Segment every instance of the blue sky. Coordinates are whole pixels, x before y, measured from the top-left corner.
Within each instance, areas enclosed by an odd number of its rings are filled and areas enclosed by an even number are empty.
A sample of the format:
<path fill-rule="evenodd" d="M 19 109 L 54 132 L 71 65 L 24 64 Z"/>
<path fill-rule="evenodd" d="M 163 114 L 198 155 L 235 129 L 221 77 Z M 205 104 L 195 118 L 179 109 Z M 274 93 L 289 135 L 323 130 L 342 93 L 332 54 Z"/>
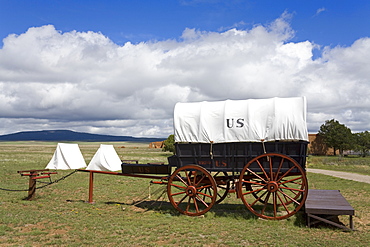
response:
<path fill-rule="evenodd" d="M 370 30 L 367 26 L 370 22 L 370 2 L 365 0 L 345 1 L 315 0 L 308 1 L 294 0 L 283 1 L 263 0 L 237 0 L 233 1 L 207 0 L 165 0 L 161 1 L 149 0 L 128 1 L 120 0 L 98 1 L 94 0 L 86 1 L 29 1 L 6 1 L 2 0 L 0 12 L 0 37 L 4 38 L 11 33 L 19 34 L 25 32 L 28 28 L 51 24 L 61 31 L 66 32 L 74 30 L 101 32 L 119 45 L 129 41 L 134 43 L 151 40 L 178 39 L 185 28 L 193 28 L 208 31 L 218 31 L 234 27 L 243 29 L 252 27 L 257 24 L 266 24 L 277 18 L 285 11 L 292 14 L 291 26 L 297 32 L 294 41 L 303 41 L 308 40 L 324 46 L 350 45 L 359 38 L 370 36 Z"/>
<path fill-rule="evenodd" d="M 66 129 L 103 134 L 157 137 L 166 137 L 173 132 L 172 114 L 175 103 L 192 101 L 306 96 L 308 102 L 307 122 L 310 133 L 315 133 L 325 121 L 334 118 L 355 131 L 370 130 L 370 70 L 370 1 L 317 1 L 218 0 L 108 1 L 16 1 L 0 0 L 0 127 L 0 135 L 21 131 L 52 129 Z"/>

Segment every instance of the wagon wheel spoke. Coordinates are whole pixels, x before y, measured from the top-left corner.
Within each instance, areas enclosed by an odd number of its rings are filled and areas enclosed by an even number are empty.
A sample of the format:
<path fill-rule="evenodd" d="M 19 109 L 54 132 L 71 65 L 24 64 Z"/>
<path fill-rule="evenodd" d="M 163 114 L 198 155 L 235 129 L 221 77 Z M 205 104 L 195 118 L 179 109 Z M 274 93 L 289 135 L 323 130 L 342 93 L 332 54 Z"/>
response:
<path fill-rule="evenodd" d="M 256 193 L 255 194 L 265 189 L 263 188 L 259 188 L 261 189 L 257 189 L 245 192 L 246 193 L 242 192 L 243 197 L 245 195 Z"/>
<path fill-rule="evenodd" d="M 306 187 L 307 181 L 305 184 L 305 179 L 304 175 L 302 175 L 292 179 L 284 180 L 284 181 L 281 179 L 279 184 L 281 185 L 280 188 L 283 191 L 289 192 L 290 195 L 294 200 L 287 199 L 286 204 L 288 204 L 292 203 L 296 200 L 298 200 L 307 189 L 307 185 Z"/>
<path fill-rule="evenodd" d="M 300 189 L 297 193 L 294 188 L 289 188 L 285 185 L 283 185 L 279 188 L 283 191 L 286 190 L 290 190 L 288 191 L 294 195 L 293 199 L 294 198 L 298 197 L 297 198 L 300 196 L 300 192 L 304 192 L 301 190 Z M 288 199 L 285 197 L 287 200 L 288 203 Z"/>
<path fill-rule="evenodd" d="M 238 190 L 239 196 L 245 205 L 252 213 L 261 218 L 277 220 L 288 218 L 297 212 L 303 205 L 307 195 L 308 187 L 305 172 L 295 160 L 285 155 L 273 153 L 260 155 L 249 162 L 245 166 L 240 174 L 238 186 Z"/>
<path fill-rule="evenodd" d="M 251 180 L 253 179 L 249 180 L 242 180 L 243 183 L 248 183 L 246 184 L 253 185 L 251 184 L 256 185 L 265 186 L 266 184 L 267 183 L 262 183 L 257 180 Z"/>
<path fill-rule="evenodd" d="M 199 186 L 199 185 L 204 179 L 206 177 L 204 173 L 201 178 L 200 178 L 198 182 L 196 182 L 196 177 L 198 176 L 195 176 L 195 181 L 194 179 L 195 183 L 194 181 L 194 186 Z"/>
<path fill-rule="evenodd" d="M 214 173 L 213 177 L 215 180 L 217 188 L 217 198 L 215 203 L 217 204 L 222 202 L 225 199 L 229 192 L 231 184 L 231 182 L 227 173 L 225 172 L 219 172 L 221 171 Z"/>
<path fill-rule="evenodd" d="M 184 194 L 187 192 L 183 191 L 182 192 L 172 193 L 171 196 L 175 196 Z M 185 196 L 186 198 L 186 195 Z"/>
<path fill-rule="evenodd" d="M 255 178 L 251 178 L 253 179 L 243 181 L 243 183 L 247 184 L 246 187 L 246 191 L 248 192 L 243 193 L 243 195 L 252 194 L 256 200 L 250 205 L 254 205 L 256 202 L 265 203 L 262 197 L 265 196 L 268 191 L 263 187 L 267 185 L 267 183 L 261 182 L 261 180 Z M 262 195 L 259 194 L 262 193 Z"/>
<path fill-rule="evenodd" d="M 185 186 L 185 187 L 181 186 L 177 184 L 173 184 L 174 186 L 184 188 L 185 189 L 187 185 L 188 186 L 190 183 L 191 182 L 187 183 L 187 182 L 183 180 L 183 178 L 178 175 L 176 175 L 176 179 L 177 179 L 182 182 Z M 187 174 L 186 175 L 187 177 Z"/>
<path fill-rule="evenodd" d="M 270 179 L 268 175 L 265 170 L 261 164 L 259 160 L 256 160 L 256 162 L 260 168 L 262 172 L 263 172 L 265 176 L 267 181 L 271 180 Z M 261 180 L 266 181 L 264 180 L 263 180 L 260 176 Z M 251 170 L 248 171 L 253 172 Z"/>
<path fill-rule="evenodd" d="M 273 169 L 272 159 L 269 159 L 269 168 L 270 176 L 269 181 L 272 181 L 273 179 L 273 174 L 274 176 Z"/>
<path fill-rule="evenodd" d="M 289 192 L 293 198 L 293 199 L 298 200 L 299 200 L 299 198 L 305 190 L 305 185 L 303 182 L 303 177 L 301 176 L 293 179 L 281 181 L 280 186 L 281 184 L 280 189 L 282 189 L 284 191 L 289 191 Z M 288 201 L 291 203 L 294 201 Z"/>
<path fill-rule="evenodd" d="M 200 213 L 199 212 L 198 204 L 196 198 L 193 197 L 192 200 L 193 198 L 193 202 L 195 207 L 196 213 Z"/>
<path fill-rule="evenodd" d="M 181 203 L 187 196 L 186 194 L 182 199 L 178 200 L 180 201 L 175 204 L 177 204 Z"/>
<path fill-rule="evenodd" d="M 182 186 L 181 184 L 177 184 L 173 183 L 171 185 L 180 189 L 181 189 L 185 190 L 187 186 Z"/>
<path fill-rule="evenodd" d="M 209 188 L 205 188 L 205 192 L 203 193 L 202 191 L 204 190 L 199 190 L 199 194 L 203 195 L 203 200 L 205 200 L 207 192 L 209 192 Z"/>
<path fill-rule="evenodd" d="M 203 189 L 199 190 L 197 196 L 200 199 L 199 195 L 202 195 L 202 201 L 206 201 L 206 198 L 212 198 L 212 194 L 211 190 L 212 190 L 211 188 L 207 186 L 208 187 L 203 187 Z M 204 188 L 204 193 L 203 191 Z"/>
<path fill-rule="evenodd" d="M 294 183 L 292 184 L 302 184 L 300 183 L 294 182 L 301 179 L 302 179 L 302 175 L 301 177 L 297 177 L 289 180 L 286 180 L 278 184 Z"/>
<path fill-rule="evenodd" d="M 210 190 L 212 187 L 212 185 L 208 184 L 206 185 L 201 186 L 199 187 L 195 187 L 200 191 L 204 190 L 202 189 Z"/>
<path fill-rule="evenodd" d="M 210 204 L 206 203 L 204 199 L 200 198 L 199 194 L 198 196 L 197 194 L 196 198 L 194 198 L 195 201 L 199 201 L 200 202 L 206 207 L 210 206 L 208 205 Z"/>
<path fill-rule="evenodd" d="M 262 198 L 269 192 L 265 190 L 261 196 L 257 197 L 256 198 L 255 194 L 253 194 L 255 191 L 248 192 L 254 195 L 253 196 L 257 199 L 252 203 L 250 205 L 252 206 L 256 204 L 257 202 L 261 202 L 264 203 L 264 200 Z M 258 192 L 262 191 L 262 190 L 261 188 Z"/>
<path fill-rule="evenodd" d="M 281 176 L 277 181 L 278 182 L 279 182 L 291 172 L 295 167 L 293 166 L 289 168 L 289 170 L 284 173 L 285 174 Z"/>
<path fill-rule="evenodd" d="M 208 197 L 208 198 L 212 198 L 213 195 L 205 193 L 199 192 L 198 194 L 197 192 L 197 197 L 199 197 L 199 195 L 203 195 L 203 200 Z"/>
<path fill-rule="evenodd" d="M 255 177 L 260 179 L 261 180 L 265 183 L 267 183 L 267 181 L 263 179 L 263 178 L 253 171 L 251 169 L 247 168 L 246 171 L 251 172 L 249 173 L 255 176 Z"/>
<path fill-rule="evenodd" d="M 217 195 L 217 188 L 215 180 L 207 170 L 197 165 L 189 165 L 178 168 L 168 179 L 167 188 L 167 192 L 170 202 L 176 210 L 183 214 L 191 216 L 197 216 L 206 213 L 215 203 Z"/>
<path fill-rule="evenodd" d="M 295 191 L 299 192 L 303 192 L 305 190 L 295 188 L 287 187 L 285 186 L 280 189 L 283 189 L 288 190 L 294 194 L 296 195 L 299 193 L 295 193 Z"/>
<path fill-rule="evenodd" d="M 279 166 L 277 170 L 276 175 L 274 179 L 274 180 L 278 180 L 278 177 L 281 169 L 283 165 L 284 159 L 281 159 L 280 164 L 279 162 Z"/>
<path fill-rule="evenodd" d="M 268 201 L 270 197 L 271 193 L 271 192 L 268 191 L 266 198 L 265 198 L 263 207 L 261 213 L 263 215 L 265 211 L 268 204 Z"/>
<path fill-rule="evenodd" d="M 297 204 L 299 205 L 301 203 L 297 201 L 293 198 L 287 194 L 280 190 L 278 191 L 281 192 L 284 196 L 285 197 L 289 198 L 291 200 Z"/>
<path fill-rule="evenodd" d="M 191 173 L 195 176 L 193 176 L 191 184 L 194 185 L 196 185 L 197 177 L 197 173 L 198 172 L 194 171 Z"/>
<path fill-rule="evenodd" d="M 287 206 L 281 198 L 279 194 L 277 192 L 277 195 L 281 203 L 281 204 L 284 208 L 287 213 L 290 213 L 289 208 L 288 210 Z"/>
<path fill-rule="evenodd" d="M 251 205 L 252 207 L 255 203 L 259 202 L 261 202 L 265 201 L 261 199 L 269 192 L 266 190 L 260 189 L 260 190 L 253 194 L 254 191 L 251 192 L 256 199 Z M 263 192 L 261 196 L 258 196 L 258 193 L 262 191 Z"/>
<path fill-rule="evenodd" d="M 189 211 L 191 203 L 191 197 L 188 197 L 188 201 L 186 205 L 186 211 Z M 179 205 L 178 203 L 177 205 Z"/>
<path fill-rule="evenodd" d="M 284 189 L 289 189 L 288 185 L 285 184 L 288 183 L 289 183 L 288 180 L 287 182 L 280 183 L 278 184 L 282 186 L 280 187 Z M 302 183 L 293 181 L 290 181 L 290 182 L 292 185 L 290 185 L 290 186 L 294 185 L 292 186 L 302 186 Z M 296 188 L 290 187 L 290 188 L 294 190 L 301 191 L 301 190 Z M 303 178 L 299 178 L 297 179 L 301 179 Z"/>

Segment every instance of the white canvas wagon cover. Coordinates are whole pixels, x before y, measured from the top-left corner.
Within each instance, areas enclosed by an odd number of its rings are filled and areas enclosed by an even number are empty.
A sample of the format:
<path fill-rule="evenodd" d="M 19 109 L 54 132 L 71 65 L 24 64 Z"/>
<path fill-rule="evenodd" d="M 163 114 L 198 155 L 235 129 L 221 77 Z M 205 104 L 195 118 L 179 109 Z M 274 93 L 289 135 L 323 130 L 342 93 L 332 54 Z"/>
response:
<path fill-rule="evenodd" d="M 231 100 L 212 102 L 182 103 L 177 103 L 174 110 L 174 130 L 175 142 L 214 143 L 243 142 L 256 142 L 282 140 L 296 141 L 301 140 L 308 141 L 308 135 L 306 121 L 306 101 L 305 97 L 294 97 L 292 98 L 249 99 L 247 100 Z"/>

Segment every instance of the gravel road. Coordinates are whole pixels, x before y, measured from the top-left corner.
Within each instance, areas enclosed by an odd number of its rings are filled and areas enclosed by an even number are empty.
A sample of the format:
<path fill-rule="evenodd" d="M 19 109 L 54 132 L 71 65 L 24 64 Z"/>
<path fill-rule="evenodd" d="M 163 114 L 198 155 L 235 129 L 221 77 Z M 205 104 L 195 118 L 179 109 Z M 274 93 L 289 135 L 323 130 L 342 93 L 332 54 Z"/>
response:
<path fill-rule="evenodd" d="M 366 175 L 362 175 L 353 173 L 351 173 L 336 171 L 327 170 L 317 169 L 307 168 L 306 170 L 307 172 L 316 173 L 333 176 L 336 177 L 344 179 L 346 179 L 370 184 L 370 176 Z"/>

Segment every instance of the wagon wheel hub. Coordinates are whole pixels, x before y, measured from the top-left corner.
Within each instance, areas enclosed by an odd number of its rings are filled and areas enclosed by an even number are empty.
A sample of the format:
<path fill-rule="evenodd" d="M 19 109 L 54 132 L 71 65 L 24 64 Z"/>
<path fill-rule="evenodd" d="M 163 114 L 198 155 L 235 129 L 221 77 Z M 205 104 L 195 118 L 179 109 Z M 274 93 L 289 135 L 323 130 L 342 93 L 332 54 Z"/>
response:
<path fill-rule="evenodd" d="M 186 189 L 186 193 L 188 196 L 195 197 L 197 193 L 197 190 L 195 186 L 188 186 Z"/>
<path fill-rule="evenodd" d="M 275 192 L 277 191 L 279 187 L 277 182 L 275 181 L 272 181 L 268 182 L 267 186 L 267 190 L 270 192 Z"/>

